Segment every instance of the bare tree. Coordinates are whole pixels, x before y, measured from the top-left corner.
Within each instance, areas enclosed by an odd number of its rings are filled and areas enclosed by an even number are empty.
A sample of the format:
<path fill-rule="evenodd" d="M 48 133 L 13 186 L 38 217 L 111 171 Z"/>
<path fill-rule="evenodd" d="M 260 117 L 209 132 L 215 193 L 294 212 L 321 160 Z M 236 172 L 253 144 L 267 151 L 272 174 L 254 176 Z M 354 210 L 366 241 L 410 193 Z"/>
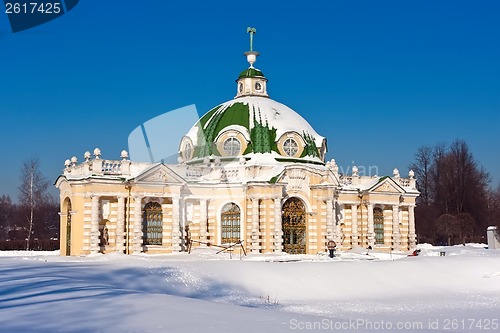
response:
<path fill-rule="evenodd" d="M 433 164 L 430 171 L 431 186 L 431 195 L 433 204 L 440 208 L 444 208 L 444 211 L 447 212 L 447 207 L 439 207 L 443 202 L 443 198 L 446 198 L 446 191 L 443 185 L 445 183 L 443 175 L 445 169 L 445 162 L 446 146 L 443 142 L 435 146 L 433 150 Z"/>
<path fill-rule="evenodd" d="M 10 228 L 10 219 L 13 209 L 13 205 L 9 196 L 3 195 L 0 198 L 0 227 L 3 231 L 3 236 L 1 233 L 0 235 L 0 239 L 5 239 L 8 237 L 8 233 Z"/>
<path fill-rule="evenodd" d="M 436 229 L 438 235 L 446 237 L 448 246 L 451 246 L 453 239 L 459 235 L 460 231 L 459 224 L 457 218 L 450 214 L 442 214 L 436 221 Z"/>
<path fill-rule="evenodd" d="M 26 217 L 28 224 L 28 234 L 26 240 L 26 250 L 30 250 L 30 242 L 33 230 L 35 219 L 35 212 L 36 208 L 41 206 L 48 200 L 49 196 L 47 190 L 49 184 L 40 171 L 40 163 L 38 159 L 32 158 L 24 163 L 21 169 L 21 183 L 19 187 L 20 194 L 19 195 L 19 205 L 23 208 L 26 213 Z"/>
<path fill-rule="evenodd" d="M 473 218 L 471 214 L 467 213 L 460 213 L 456 215 L 456 219 L 457 219 L 460 236 L 461 241 L 464 246 L 465 246 L 467 237 L 469 237 L 469 238 L 473 235 L 474 231 L 474 227 L 476 223 Z"/>
<path fill-rule="evenodd" d="M 418 182 L 418 188 L 421 193 L 418 199 L 420 203 L 425 205 L 429 205 L 431 200 L 431 169 L 434 163 L 433 148 L 429 146 L 421 146 L 417 151 L 415 155 L 415 162 L 410 165 L 410 169 L 414 171 Z"/>
<path fill-rule="evenodd" d="M 488 194 L 488 212 L 487 225 L 490 226 L 496 226 L 500 229 L 500 183 L 496 190 L 491 189 Z"/>
<path fill-rule="evenodd" d="M 451 216 L 458 218 L 459 232 L 453 232 L 454 237 L 461 237 L 463 242 L 466 236 L 473 238 L 477 236 L 484 236 L 487 225 L 496 214 L 496 194 L 489 189 L 489 175 L 483 168 L 479 166 L 468 146 L 463 140 L 456 140 L 449 146 L 439 144 L 433 147 L 424 146 L 419 149 L 415 155 L 415 161 L 411 166 L 417 174 L 417 187 L 421 193 L 416 210 L 416 227 L 420 237 L 436 242 L 436 236 L 444 236 L 443 228 L 450 227 Z M 449 214 L 450 216 L 440 217 L 444 214 Z M 440 226 L 436 225 L 440 218 Z"/>

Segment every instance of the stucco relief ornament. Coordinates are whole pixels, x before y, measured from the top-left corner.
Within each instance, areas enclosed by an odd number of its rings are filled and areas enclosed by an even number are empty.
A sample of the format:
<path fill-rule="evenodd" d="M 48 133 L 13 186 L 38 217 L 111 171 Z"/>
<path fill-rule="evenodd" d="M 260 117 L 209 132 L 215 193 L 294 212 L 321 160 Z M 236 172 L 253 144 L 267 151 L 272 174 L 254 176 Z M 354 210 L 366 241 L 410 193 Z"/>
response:
<path fill-rule="evenodd" d="M 304 188 L 307 184 L 305 182 L 306 177 L 305 173 L 301 170 L 291 170 L 288 172 L 288 176 L 290 189 L 296 190 L 300 190 Z"/>
<path fill-rule="evenodd" d="M 148 197 L 145 199 L 145 203 L 154 202 L 160 204 L 161 204 L 163 200 L 159 198 L 155 197 Z"/>
<path fill-rule="evenodd" d="M 393 192 L 393 188 L 389 183 L 385 183 L 381 185 L 377 190 L 379 192 Z"/>
<path fill-rule="evenodd" d="M 166 172 L 162 170 L 163 171 L 158 171 L 157 173 L 153 174 L 145 179 L 145 181 L 158 182 L 162 182 L 160 181 L 166 182 L 168 179 L 167 174 Z"/>

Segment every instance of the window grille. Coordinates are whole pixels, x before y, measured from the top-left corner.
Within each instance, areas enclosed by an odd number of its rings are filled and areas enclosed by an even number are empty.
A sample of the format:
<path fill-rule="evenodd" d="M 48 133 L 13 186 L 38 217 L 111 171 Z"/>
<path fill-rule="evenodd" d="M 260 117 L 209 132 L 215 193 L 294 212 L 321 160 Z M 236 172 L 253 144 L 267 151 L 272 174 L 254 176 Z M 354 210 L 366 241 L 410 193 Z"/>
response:
<path fill-rule="evenodd" d="M 373 209 L 374 228 L 375 238 L 375 243 L 378 244 L 384 244 L 384 218 L 383 209 L 377 207 Z"/>
<path fill-rule="evenodd" d="M 227 203 L 223 208 L 221 214 L 221 244 L 234 243 L 240 241 L 240 208 L 234 203 Z"/>
<path fill-rule="evenodd" d="M 144 245 L 162 245 L 162 209 L 160 204 L 155 202 L 151 202 L 146 204 L 144 208 L 143 219 L 143 240 Z"/>

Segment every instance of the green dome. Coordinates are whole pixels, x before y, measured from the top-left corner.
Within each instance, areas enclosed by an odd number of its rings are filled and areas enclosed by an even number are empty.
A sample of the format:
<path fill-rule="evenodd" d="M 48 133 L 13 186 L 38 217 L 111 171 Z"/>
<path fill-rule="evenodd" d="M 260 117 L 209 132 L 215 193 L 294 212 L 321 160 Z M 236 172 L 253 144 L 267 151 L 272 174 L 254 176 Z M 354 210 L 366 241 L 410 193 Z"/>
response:
<path fill-rule="evenodd" d="M 246 69 L 240 73 L 238 79 L 249 77 L 264 77 L 264 74 L 259 70 L 252 67 L 251 67 L 247 69 Z"/>

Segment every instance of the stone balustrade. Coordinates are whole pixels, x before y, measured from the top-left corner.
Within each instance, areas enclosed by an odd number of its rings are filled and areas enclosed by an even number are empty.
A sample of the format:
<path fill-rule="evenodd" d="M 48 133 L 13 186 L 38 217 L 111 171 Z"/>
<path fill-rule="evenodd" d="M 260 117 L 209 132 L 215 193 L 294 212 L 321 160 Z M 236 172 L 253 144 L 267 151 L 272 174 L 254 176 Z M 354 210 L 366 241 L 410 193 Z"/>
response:
<path fill-rule="evenodd" d="M 84 154 L 85 161 L 79 164 L 77 163 L 77 159 L 75 156 L 65 162 L 64 176 L 81 177 L 93 175 L 130 175 L 131 169 L 131 161 L 128 160 L 128 153 L 124 150 L 121 154 L 122 160 L 104 160 L 100 158 L 101 154 L 100 150 L 97 147 L 94 151 L 95 158 L 91 160 L 91 155 L 89 151 Z"/>
<path fill-rule="evenodd" d="M 366 182 L 372 179 L 374 179 L 374 177 L 368 176 L 357 176 L 345 175 L 341 175 L 339 178 L 340 185 L 347 186 L 353 186 L 361 184 Z M 396 178 L 392 177 L 401 187 L 405 188 L 416 189 L 416 179 L 411 177 L 409 178 Z"/>

